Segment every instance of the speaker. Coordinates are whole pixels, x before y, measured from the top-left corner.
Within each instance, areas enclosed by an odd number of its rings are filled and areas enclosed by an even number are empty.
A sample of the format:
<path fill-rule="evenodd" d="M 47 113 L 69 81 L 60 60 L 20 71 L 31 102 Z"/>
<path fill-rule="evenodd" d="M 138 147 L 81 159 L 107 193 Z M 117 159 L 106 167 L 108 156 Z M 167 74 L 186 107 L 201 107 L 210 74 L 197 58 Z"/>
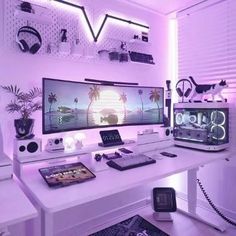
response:
<path fill-rule="evenodd" d="M 36 156 L 40 154 L 42 150 L 42 143 L 41 139 L 35 138 L 33 139 L 29 139 L 21 140 L 15 139 L 14 142 L 14 155 L 18 157 L 27 157 Z"/>
<path fill-rule="evenodd" d="M 167 127 L 165 130 L 165 136 L 169 137 L 172 136 L 173 136 L 173 128 L 171 127 Z"/>

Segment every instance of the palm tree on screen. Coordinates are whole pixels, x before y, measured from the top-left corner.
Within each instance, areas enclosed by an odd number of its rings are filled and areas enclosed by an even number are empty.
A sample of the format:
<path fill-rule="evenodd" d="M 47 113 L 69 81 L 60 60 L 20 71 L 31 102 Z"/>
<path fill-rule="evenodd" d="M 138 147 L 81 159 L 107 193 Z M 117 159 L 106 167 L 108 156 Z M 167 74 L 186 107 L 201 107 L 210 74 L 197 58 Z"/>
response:
<path fill-rule="evenodd" d="M 78 98 L 77 96 L 74 100 L 75 105 L 75 109 L 77 109 L 78 99 Z"/>
<path fill-rule="evenodd" d="M 51 113 L 52 105 L 52 104 L 57 102 L 57 98 L 56 94 L 54 94 L 51 92 L 48 97 L 48 101 L 50 105 L 49 109 L 49 113 Z"/>
<path fill-rule="evenodd" d="M 160 99 L 160 95 L 157 89 L 155 87 L 154 89 L 150 91 L 150 95 L 149 98 L 152 102 L 156 103 L 158 111 L 158 120 L 160 120 L 160 110 L 159 103 L 158 103 Z"/>
<path fill-rule="evenodd" d="M 99 99 L 100 97 L 100 89 L 97 85 L 93 85 L 92 88 L 91 86 L 88 94 L 90 101 L 90 102 L 87 109 L 87 127 L 89 124 L 89 114 L 90 108 L 93 102 Z"/>
<path fill-rule="evenodd" d="M 123 92 L 120 96 L 120 99 L 119 100 L 123 102 L 124 112 L 125 118 L 126 116 L 126 107 L 125 103 L 127 102 L 127 95 L 124 93 Z"/>
<path fill-rule="evenodd" d="M 143 118 L 143 113 L 144 109 L 143 104 L 143 98 L 142 100 L 143 91 L 144 90 L 140 89 L 139 88 L 138 93 L 140 97 L 141 103 L 141 105 L 142 109 L 141 107 L 142 115 L 142 120 Z"/>

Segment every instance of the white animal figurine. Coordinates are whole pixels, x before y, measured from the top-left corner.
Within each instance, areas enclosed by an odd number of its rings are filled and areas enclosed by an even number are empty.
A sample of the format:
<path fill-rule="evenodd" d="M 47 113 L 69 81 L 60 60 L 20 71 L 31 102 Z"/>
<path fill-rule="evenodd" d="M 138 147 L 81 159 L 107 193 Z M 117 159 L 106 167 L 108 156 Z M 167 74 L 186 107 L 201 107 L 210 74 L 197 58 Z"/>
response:
<path fill-rule="evenodd" d="M 216 95 L 220 97 L 222 102 L 228 101 L 222 96 L 221 92 L 223 89 L 228 87 L 228 86 L 225 80 L 221 80 L 218 84 L 197 84 L 193 78 L 193 77 L 190 76 L 189 78 L 194 86 L 195 86 L 194 92 L 191 97 L 190 102 L 194 101 L 193 98 L 195 98 L 198 94 L 198 97 L 199 95 L 201 102 L 204 95 L 211 95 L 212 97 L 212 101 L 215 101 L 215 97 Z"/>

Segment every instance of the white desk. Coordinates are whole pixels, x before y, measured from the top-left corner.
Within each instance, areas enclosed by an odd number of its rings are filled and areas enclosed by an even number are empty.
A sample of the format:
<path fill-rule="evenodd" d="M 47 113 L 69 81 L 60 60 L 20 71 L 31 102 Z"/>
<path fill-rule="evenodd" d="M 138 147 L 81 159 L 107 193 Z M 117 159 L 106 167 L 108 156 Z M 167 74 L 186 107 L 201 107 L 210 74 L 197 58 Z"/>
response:
<path fill-rule="evenodd" d="M 0 233 L 2 229 L 6 228 L 11 225 L 16 224 L 20 222 L 25 222 L 37 216 L 37 211 L 14 180 L 10 179 L 11 180 L 6 180 L 0 181 Z"/>
<path fill-rule="evenodd" d="M 209 153 L 191 150 L 175 147 L 169 147 L 166 151 L 174 153 L 179 156 L 176 158 L 165 158 L 161 160 L 157 160 L 157 163 L 121 172 L 114 169 L 108 169 L 102 172 L 96 173 L 96 179 L 83 183 L 64 188 L 54 189 L 50 189 L 38 172 L 39 165 L 26 169 L 21 177 L 23 183 L 29 192 L 36 201 L 38 205 L 42 208 L 44 219 L 43 225 L 44 225 L 45 231 L 43 235 L 48 236 L 53 236 L 53 215 L 67 209 L 93 201 L 122 191 L 140 186 L 165 177 L 185 171 L 189 171 L 189 180 L 192 181 L 189 187 L 191 203 L 188 210 L 194 215 L 196 206 L 196 180 L 195 180 L 198 167 L 216 161 L 222 160 L 229 157 L 230 153 L 227 151 L 215 153 Z"/>

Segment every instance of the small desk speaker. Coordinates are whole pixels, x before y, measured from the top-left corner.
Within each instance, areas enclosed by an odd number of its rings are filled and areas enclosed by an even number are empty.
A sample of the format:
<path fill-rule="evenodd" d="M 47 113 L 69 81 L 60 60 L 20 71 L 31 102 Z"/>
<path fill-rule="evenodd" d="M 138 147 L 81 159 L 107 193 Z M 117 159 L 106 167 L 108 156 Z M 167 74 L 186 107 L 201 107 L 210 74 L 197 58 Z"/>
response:
<path fill-rule="evenodd" d="M 15 139 L 14 142 L 14 155 L 18 157 L 28 157 L 35 156 L 40 154 L 42 150 L 42 143 L 41 139 L 37 138 L 33 138 L 35 139 L 29 139 L 21 140 Z"/>
<path fill-rule="evenodd" d="M 155 220 L 160 221 L 173 221 L 171 216 L 170 213 L 171 212 L 175 212 L 177 209 L 176 200 L 176 196 L 175 191 L 173 188 L 165 187 L 156 187 L 158 188 L 154 188 L 152 192 L 152 206 L 154 211 L 155 211 L 153 215 Z"/>

